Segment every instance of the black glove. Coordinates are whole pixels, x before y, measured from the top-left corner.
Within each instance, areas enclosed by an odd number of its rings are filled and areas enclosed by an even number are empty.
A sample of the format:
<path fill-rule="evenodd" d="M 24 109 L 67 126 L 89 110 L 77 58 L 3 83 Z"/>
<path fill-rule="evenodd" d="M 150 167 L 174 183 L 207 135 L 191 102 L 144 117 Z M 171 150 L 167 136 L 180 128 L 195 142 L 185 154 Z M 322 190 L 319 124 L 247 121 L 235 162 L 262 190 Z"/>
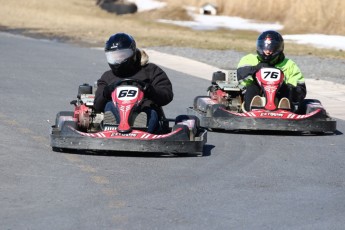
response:
<path fill-rule="evenodd" d="M 254 67 L 256 67 L 256 71 L 259 71 L 261 68 L 274 67 L 268 63 L 262 62 L 261 62 Z"/>
<path fill-rule="evenodd" d="M 141 103 L 139 107 L 140 111 L 142 111 L 146 109 L 147 108 L 157 108 L 158 106 L 151 100 L 147 98 L 145 98 Z"/>
<path fill-rule="evenodd" d="M 252 78 L 252 76 L 254 76 L 256 72 L 260 70 L 261 68 L 268 67 L 273 67 L 267 63 L 261 62 L 255 66 L 247 66 L 241 67 L 237 69 L 237 77 L 239 81 L 240 81 L 244 80 L 248 78 Z"/>
<path fill-rule="evenodd" d="M 116 89 L 115 88 L 114 84 L 110 84 L 110 85 L 105 86 L 103 90 L 103 97 L 107 99 L 107 100 L 111 100 L 111 96 L 112 92 Z"/>
<path fill-rule="evenodd" d="M 143 88 L 144 94 L 147 98 L 151 97 L 154 91 L 154 87 L 149 83 L 146 83 L 144 87 Z"/>

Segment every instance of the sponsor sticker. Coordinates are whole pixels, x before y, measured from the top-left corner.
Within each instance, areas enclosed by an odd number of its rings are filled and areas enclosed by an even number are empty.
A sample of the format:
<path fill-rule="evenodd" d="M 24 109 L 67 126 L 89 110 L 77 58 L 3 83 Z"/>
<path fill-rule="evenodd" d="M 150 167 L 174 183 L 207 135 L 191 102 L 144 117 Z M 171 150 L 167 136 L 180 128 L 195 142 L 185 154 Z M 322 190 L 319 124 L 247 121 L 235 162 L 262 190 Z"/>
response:
<path fill-rule="evenodd" d="M 122 133 L 113 133 L 112 132 L 111 137 L 117 136 L 128 137 L 135 137 L 138 135 L 135 133 L 126 133 L 128 134 Z"/>
<path fill-rule="evenodd" d="M 281 117 L 285 116 L 281 113 L 277 113 L 263 112 L 265 113 L 261 113 L 260 116 L 265 116 L 268 117 L 266 116 L 275 117 Z"/>

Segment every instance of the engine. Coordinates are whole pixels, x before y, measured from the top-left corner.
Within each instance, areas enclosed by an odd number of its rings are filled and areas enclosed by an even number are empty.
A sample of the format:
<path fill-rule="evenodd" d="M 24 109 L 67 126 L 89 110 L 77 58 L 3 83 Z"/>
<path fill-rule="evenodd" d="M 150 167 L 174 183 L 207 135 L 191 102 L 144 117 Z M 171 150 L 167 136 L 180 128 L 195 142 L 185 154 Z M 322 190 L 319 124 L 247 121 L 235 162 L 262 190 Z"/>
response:
<path fill-rule="evenodd" d="M 71 102 L 75 107 L 74 112 L 74 118 L 76 118 L 78 127 L 82 130 L 94 131 L 98 131 L 100 128 L 101 121 L 103 120 L 103 114 L 101 113 L 95 113 L 93 106 L 95 95 L 94 96 L 95 89 L 93 92 L 93 89 L 91 85 L 85 83 L 85 84 L 79 86 L 77 98 L 78 99 Z"/>
<path fill-rule="evenodd" d="M 225 73 L 224 73 L 220 71 L 214 73 L 212 77 L 212 82 L 211 80 L 212 85 L 208 88 L 208 92 L 209 96 L 215 103 L 224 105 L 226 108 L 232 111 L 239 111 L 241 107 L 242 101 L 242 97 L 240 88 L 239 88 L 237 79 L 234 70 L 230 70 L 228 74 L 228 79 L 226 79 Z"/>

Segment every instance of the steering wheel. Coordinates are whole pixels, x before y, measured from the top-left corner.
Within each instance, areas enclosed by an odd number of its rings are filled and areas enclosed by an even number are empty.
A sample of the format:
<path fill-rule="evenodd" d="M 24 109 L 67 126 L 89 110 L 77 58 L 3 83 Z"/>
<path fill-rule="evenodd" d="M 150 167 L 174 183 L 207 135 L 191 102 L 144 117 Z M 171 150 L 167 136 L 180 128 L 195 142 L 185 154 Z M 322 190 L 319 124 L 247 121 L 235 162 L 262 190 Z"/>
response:
<path fill-rule="evenodd" d="M 147 87 L 147 83 L 144 82 L 144 81 L 136 79 L 124 79 L 119 81 L 118 80 L 115 84 L 114 82 L 114 88 L 116 88 L 118 86 L 125 84 L 125 83 L 129 85 L 133 85 L 134 82 L 135 84 L 135 85 L 140 87 L 141 89 L 141 90 L 145 91 Z"/>

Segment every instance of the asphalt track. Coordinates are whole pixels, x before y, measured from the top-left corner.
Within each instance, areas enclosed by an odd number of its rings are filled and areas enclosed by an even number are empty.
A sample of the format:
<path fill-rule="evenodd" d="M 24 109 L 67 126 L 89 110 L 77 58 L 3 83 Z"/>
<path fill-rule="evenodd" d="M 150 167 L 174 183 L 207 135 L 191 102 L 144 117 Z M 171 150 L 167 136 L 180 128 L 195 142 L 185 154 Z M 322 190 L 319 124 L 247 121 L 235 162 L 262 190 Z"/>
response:
<path fill-rule="evenodd" d="M 338 130 L 335 135 L 317 136 L 297 136 L 274 133 L 208 133 L 208 140 L 203 157 L 179 157 L 163 156 L 146 153 L 117 153 L 98 155 L 58 153 L 52 152 L 49 143 L 50 127 L 57 111 L 74 109 L 68 103 L 76 97 L 78 84 L 95 82 L 107 67 L 103 51 L 42 40 L 38 40 L 0 33 L 0 98 L 0 170 L 0 217 L 1 229 L 280 229 L 342 229 L 345 224 L 345 146 L 343 133 L 345 129 L 344 120 L 338 119 Z M 165 65 L 162 57 L 156 60 L 167 72 L 174 85 L 175 100 L 164 109 L 168 117 L 174 117 L 185 112 L 195 96 L 205 94 L 210 80 L 197 78 L 182 68 L 187 62 L 182 58 L 178 64 L 180 68 Z M 210 75 L 207 71 L 196 75 Z"/>

